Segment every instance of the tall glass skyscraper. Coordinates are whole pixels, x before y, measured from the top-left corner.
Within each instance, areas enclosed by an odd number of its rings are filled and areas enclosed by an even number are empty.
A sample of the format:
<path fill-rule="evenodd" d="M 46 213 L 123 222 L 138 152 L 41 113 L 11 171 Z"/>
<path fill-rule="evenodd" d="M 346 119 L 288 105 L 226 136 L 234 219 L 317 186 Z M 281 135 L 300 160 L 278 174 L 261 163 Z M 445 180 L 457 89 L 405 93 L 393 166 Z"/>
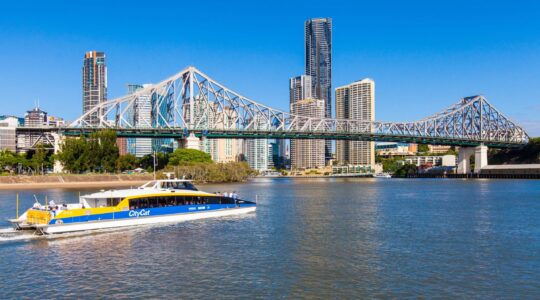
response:
<path fill-rule="evenodd" d="M 332 118 L 332 92 L 331 88 L 332 52 L 332 22 L 331 18 L 313 18 L 305 22 L 305 74 L 312 76 L 312 93 L 314 98 L 323 100 L 325 112 L 324 117 L 328 118 Z M 326 141 L 325 146 L 325 157 L 328 158 L 331 156 L 331 141 Z"/>
<path fill-rule="evenodd" d="M 90 51 L 85 54 L 83 63 L 82 72 L 83 107 L 83 114 L 90 110 L 100 103 L 107 101 L 107 69 L 105 61 L 105 56 L 104 52 Z M 92 125 L 98 125 L 99 123 L 100 112 L 95 112 L 85 120 Z"/>

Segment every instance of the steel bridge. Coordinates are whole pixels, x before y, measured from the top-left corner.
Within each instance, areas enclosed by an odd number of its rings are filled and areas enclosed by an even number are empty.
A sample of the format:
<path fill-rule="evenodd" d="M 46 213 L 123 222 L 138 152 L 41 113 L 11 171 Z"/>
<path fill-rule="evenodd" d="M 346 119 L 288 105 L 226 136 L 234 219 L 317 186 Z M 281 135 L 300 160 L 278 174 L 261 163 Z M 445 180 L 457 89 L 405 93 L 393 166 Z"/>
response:
<path fill-rule="evenodd" d="M 120 137 L 185 138 L 190 135 L 199 137 L 218 138 L 254 138 L 319 139 L 405 142 L 465 146 L 513 147 L 522 145 L 528 141 L 529 137 L 523 129 L 495 108 L 482 96 L 465 97 L 439 113 L 415 122 L 388 122 L 345 119 L 315 118 L 297 115 L 256 102 L 229 89 L 193 67 L 189 67 L 171 77 L 130 94 L 100 104 L 77 119 L 68 126 L 61 128 L 19 128 L 18 131 L 37 132 L 44 133 L 56 130 L 60 135 L 81 135 L 108 128 L 115 130 Z M 142 113 L 148 114 L 147 118 L 140 118 Z"/>

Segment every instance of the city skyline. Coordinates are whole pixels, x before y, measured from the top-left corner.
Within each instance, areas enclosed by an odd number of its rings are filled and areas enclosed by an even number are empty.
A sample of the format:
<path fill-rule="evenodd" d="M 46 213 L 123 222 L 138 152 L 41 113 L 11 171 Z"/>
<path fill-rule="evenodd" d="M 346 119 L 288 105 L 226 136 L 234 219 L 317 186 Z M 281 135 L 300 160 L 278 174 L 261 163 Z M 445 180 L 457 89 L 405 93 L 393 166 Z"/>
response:
<path fill-rule="evenodd" d="M 230 24 L 218 30 L 217 41 L 231 38 L 216 48 L 209 33 L 195 31 L 182 41 L 174 40 L 146 49 L 146 43 L 156 43 L 152 37 L 146 42 L 122 38 L 122 31 L 109 22 L 99 25 L 95 34 L 90 34 L 86 26 L 71 18 L 53 14 L 49 21 L 37 14 L 44 8 L 37 4 L 28 7 L 23 4 L 10 4 L 14 13 L 0 21 L 5 55 L 0 61 L 9 71 L 0 75 L 6 99 L 3 114 L 20 115 L 39 98 L 45 111 L 72 120 L 80 115 L 80 55 L 86 51 L 97 50 L 107 53 L 109 73 L 109 99 L 124 95 L 126 82 L 155 82 L 190 65 L 194 65 L 231 87 L 258 101 L 283 109 L 288 105 L 288 92 L 285 83 L 291 74 L 300 74 L 302 70 L 301 25 L 308 18 L 330 16 L 333 21 L 333 86 L 340 86 L 364 77 L 374 78 L 378 82 L 377 120 L 402 121 L 421 119 L 465 96 L 482 93 L 510 117 L 518 122 L 533 136 L 540 135 L 540 122 L 538 118 L 540 93 L 533 84 L 540 77 L 538 73 L 540 40 L 533 32 L 540 26 L 533 16 L 539 5 L 527 4 L 530 9 L 502 6 L 493 2 L 488 10 L 480 5 L 458 3 L 452 7 L 438 7 L 450 10 L 445 14 L 436 9 L 432 16 L 423 16 L 412 21 L 399 17 L 389 20 L 403 5 L 396 4 L 386 15 L 380 6 L 371 4 L 374 14 L 358 24 L 350 20 L 351 15 L 333 8 L 315 9 L 301 13 L 295 7 L 284 16 L 284 21 L 264 43 L 257 37 L 248 36 L 254 26 L 231 29 Z M 468 13 L 482 12 L 484 24 L 473 28 L 458 22 L 465 17 L 451 14 L 461 9 Z M 368 24 L 373 30 L 364 30 L 359 41 L 348 41 L 352 33 L 364 28 Z M 504 24 L 497 23 L 505 14 L 520 15 Z M 435 6 L 417 7 L 412 16 L 418 16 Z M 267 56 L 265 73 L 257 71 L 262 56 Z M 252 17 L 242 20 L 243 25 L 256 25 L 258 21 Z M 66 15 L 78 8 L 75 4 L 64 7 Z M 157 25 L 164 31 L 158 35 L 164 35 L 168 30 L 163 22 Z M 116 29 L 100 37 L 97 33 L 104 33 L 105 27 Z M 119 8 L 112 7 L 106 14 L 118 13 Z M 276 13 L 277 8 L 271 7 L 266 14 Z M 216 21 L 210 21 L 203 28 L 210 28 Z M 19 11 L 27 11 L 28 17 L 21 17 Z M 407 102 L 396 112 L 394 106 Z M 60 21 L 74 26 L 57 26 Z M 23 85 L 23 81 L 32 81 L 32 86 Z M 235 65 L 234 76 L 227 76 Z M 143 57 L 134 65 L 135 57 Z M 264 49 L 271 42 L 274 46 Z"/>

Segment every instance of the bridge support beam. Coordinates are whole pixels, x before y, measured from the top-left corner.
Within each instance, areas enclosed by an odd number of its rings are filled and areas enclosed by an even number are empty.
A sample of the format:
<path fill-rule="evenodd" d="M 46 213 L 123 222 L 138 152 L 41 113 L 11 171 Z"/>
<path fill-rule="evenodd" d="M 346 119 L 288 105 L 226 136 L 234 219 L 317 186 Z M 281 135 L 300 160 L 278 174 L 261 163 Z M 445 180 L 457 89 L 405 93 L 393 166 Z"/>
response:
<path fill-rule="evenodd" d="M 201 150 L 200 139 L 193 134 L 195 133 L 190 133 L 190 135 L 182 140 L 182 145 L 185 147 L 183 148 L 190 149 Z"/>
<path fill-rule="evenodd" d="M 470 158 L 473 154 L 475 158 L 475 164 L 474 173 L 479 173 L 482 168 L 488 165 L 488 160 L 487 155 L 488 147 L 482 144 L 476 147 L 460 147 L 458 157 L 458 163 L 457 174 L 467 174 L 471 171 Z"/>
<path fill-rule="evenodd" d="M 54 154 L 58 154 L 60 151 L 60 145 L 64 138 L 64 136 L 57 133 L 51 133 L 52 138 L 53 136 L 54 143 L 53 148 L 54 146 Z M 63 165 L 57 158 L 54 162 L 53 171 L 55 173 L 62 173 L 63 171 Z"/>

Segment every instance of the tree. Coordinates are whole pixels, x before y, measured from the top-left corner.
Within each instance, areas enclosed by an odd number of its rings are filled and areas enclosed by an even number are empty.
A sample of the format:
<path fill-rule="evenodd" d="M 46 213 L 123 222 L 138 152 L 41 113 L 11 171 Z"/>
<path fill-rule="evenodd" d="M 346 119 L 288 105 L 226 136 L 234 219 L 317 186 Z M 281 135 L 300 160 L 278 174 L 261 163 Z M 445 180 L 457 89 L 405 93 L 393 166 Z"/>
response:
<path fill-rule="evenodd" d="M 71 172 L 80 173 L 85 171 L 112 172 L 116 170 L 119 151 L 116 142 L 116 133 L 111 130 L 105 130 L 94 133 L 88 138 L 82 136 L 78 138 L 67 138 L 61 146 L 60 151 L 56 157 L 63 163 L 65 169 Z"/>
<path fill-rule="evenodd" d="M 0 151 L 0 168 L 1 170 L 5 170 L 11 172 L 13 172 L 18 169 L 16 168 L 20 165 L 25 166 L 29 165 L 25 157 L 21 155 L 19 155 L 8 150 L 2 150 L 4 151 Z"/>
<path fill-rule="evenodd" d="M 187 165 L 195 163 L 211 163 L 213 162 L 211 158 L 210 154 L 198 150 L 192 149 L 176 149 L 169 157 L 169 164 L 175 166 L 183 165 Z"/>
<path fill-rule="evenodd" d="M 418 147 L 418 152 L 425 153 L 429 152 L 429 148 L 428 145 L 424 144 L 419 144 Z"/>
<path fill-rule="evenodd" d="M 30 164 L 35 171 L 36 173 L 40 173 L 43 174 L 46 167 L 50 167 L 51 163 L 49 159 L 50 154 L 48 150 L 46 150 L 42 144 L 38 144 L 36 148 L 34 153 L 32 155 L 30 160 Z"/>
<path fill-rule="evenodd" d="M 60 150 L 57 155 L 57 159 L 63 164 L 64 169 L 71 172 L 78 173 L 88 170 L 92 169 L 92 163 L 89 155 L 90 151 L 88 143 L 84 137 L 78 138 L 69 138 L 65 140 L 60 146 Z"/>
<path fill-rule="evenodd" d="M 138 163 L 140 167 L 148 171 L 148 172 L 152 172 L 153 170 L 154 159 L 153 154 L 148 154 L 139 159 Z M 168 163 L 169 159 L 169 155 L 165 153 L 159 152 L 157 152 L 156 159 L 156 170 L 160 170 L 164 168 Z"/>
<path fill-rule="evenodd" d="M 115 131 L 111 130 L 104 130 L 95 133 L 91 137 L 91 139 L 95 144 L 97 141 L 97 145 L 93 145 L 92 148 L 96 148 L 97 152 L 93 155 L 97 158 L 96 166 L 99 171 L 114 172 L 116 168 L 116 163 L 118 159 L 119 155 L 119 150 L 116 143 L 117 136 Z"/>
<path fill-rule="evenodd" d="M 416 165 L 410 164 L 406 164 L 397 169 L 396 172 L 394 174 L 395 176 L 400 177 L 408 177 L 417 173 L 417 169 Z"/>
<path fill-rule="evenodd" d="M 132 170 L 136 168 L 137 168 L 137 158 L 132 154 L 125 154 L 127 155 L 122 155 L 118 157 L 116 165 L 118 171 Z"/>

